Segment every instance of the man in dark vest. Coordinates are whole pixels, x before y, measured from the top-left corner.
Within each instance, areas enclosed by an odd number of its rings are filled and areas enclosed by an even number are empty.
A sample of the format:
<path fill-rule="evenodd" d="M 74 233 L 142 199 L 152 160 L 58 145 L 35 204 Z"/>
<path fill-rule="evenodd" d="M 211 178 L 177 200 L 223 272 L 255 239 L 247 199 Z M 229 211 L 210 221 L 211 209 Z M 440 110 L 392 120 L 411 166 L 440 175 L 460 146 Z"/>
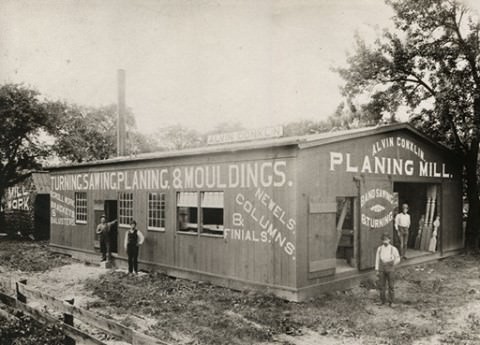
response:
<path fill-rule="evenodd" d="M 132 219 L 130 229 L 126 232 L 124 242 L 124 247 L 127 253 L 128 257 L 128 270 L 129 274 L 133 273 L 138 274 L 138 261 L 139 247 L 144 243 L 144 237 L 141 231 L 136 228 L 136 221 Z"/>
<path fill-rule="evenodd" d="M 102 261 L 111 261 L 111 226 L 117 222 L 117 219 L 107 223 L 105 215 L 101 215 L 100 222 L 97 227 L 96 232 L 99 236 L 100 244 L 100 248 L 102 255 Z"/>

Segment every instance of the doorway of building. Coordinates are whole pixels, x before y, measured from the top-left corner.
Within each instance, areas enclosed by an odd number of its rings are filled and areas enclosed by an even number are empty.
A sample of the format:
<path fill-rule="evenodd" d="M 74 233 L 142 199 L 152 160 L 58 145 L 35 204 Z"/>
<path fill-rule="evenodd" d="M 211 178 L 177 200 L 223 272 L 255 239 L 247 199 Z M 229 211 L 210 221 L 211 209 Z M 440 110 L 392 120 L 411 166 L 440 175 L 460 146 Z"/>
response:
<path fill-rule="evenodd" d="M 394 193 L 398 193 L 398 209 L 393 210 L 395 215 L 402 211 L 402 204 L 408 204 L 408 213 L 410 214 L 411 222 L 407 244 L 406 258 L 411 258 L 423 255 L 430 252 L 436 252 L 439 247 L 440 238 L 439 219 L 436 221 L 440 214 L 440 194 L 440 185 L 435 184 L 395 182 L 394 185 Z M 394 244 L 399 248 L 400 239 L 394 230 Z"/>
<path fill-rule="evenodd" d="M 50 194 L 37 194 L 35 199 L 34 212 L 34 221 L 35 237 L 36 239 L 47 240 L 50 238 Z"/>
<path fill-rule="evenodd" d="M 117 200 L 105 200 L 104 205 L 105 214 L 107 222 L 111 222 L 118 219 L 117 216 Z M 113 253 L 117 253 L 118 249 L 118 223 L 115 223 L 110 226 L 110 230 L 111 252 Z"/>
<path fill-rule="evenodd" d="M 357 266 L 355 258 L 355 233 L 356 235 L 355 226 L 355 198 L 351 197 L 342 197 L 337 198 L 336 227 L 337 238 L 336 267 L 336 273 L 340 273 L 355 270 Z"/>

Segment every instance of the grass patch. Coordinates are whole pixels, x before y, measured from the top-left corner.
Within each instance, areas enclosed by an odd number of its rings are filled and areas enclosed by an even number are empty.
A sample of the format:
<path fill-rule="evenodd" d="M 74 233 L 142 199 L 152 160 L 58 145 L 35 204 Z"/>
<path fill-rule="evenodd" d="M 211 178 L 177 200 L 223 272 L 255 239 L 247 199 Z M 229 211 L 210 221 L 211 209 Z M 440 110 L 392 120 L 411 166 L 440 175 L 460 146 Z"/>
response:
<path fill-rule="evenodd" d="M 36 242 L 28 241 L 4 240 L 0 240 L 0 265 L 9 270 L 17 270 L 25 272 L 40 272 L 66 265 L 72 262 L 71 258 L 64 255 L 51 252 L 47 241 L 40 241 Z"/>

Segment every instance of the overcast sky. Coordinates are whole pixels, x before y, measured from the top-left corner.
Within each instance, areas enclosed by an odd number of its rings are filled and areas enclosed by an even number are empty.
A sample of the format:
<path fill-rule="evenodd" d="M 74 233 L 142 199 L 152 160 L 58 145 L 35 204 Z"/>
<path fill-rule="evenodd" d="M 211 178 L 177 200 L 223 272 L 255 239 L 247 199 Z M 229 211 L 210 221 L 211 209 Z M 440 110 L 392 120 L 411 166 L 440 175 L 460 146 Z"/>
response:
<path fill-rule="evenodd" d="M 50 99 L 60 99 L 84 105 L 96 105 L 116 103 L 117 69 L 125 68 L 127 81 L 127 105 L 133 109 L 139 129 L 145 132 L 177 123 L 201 130 L 211 129 L 219 122 L 236 121 L 248 128 L 269 126 L 302 119 L 322 119 L 330 115 L 341 100 L 338 88 L 342 81 L 330 68 L 344 64 L 347 50 L 351 50 L 355 31 L 371 39 L 379 29 L 388 26 L 392 11 L 380 0 L 376 0 L 222 1 L 77 0 L 73 1 L 47 0 L 0 0 L 0 82 L 24 83 L 37 89 Z"/>

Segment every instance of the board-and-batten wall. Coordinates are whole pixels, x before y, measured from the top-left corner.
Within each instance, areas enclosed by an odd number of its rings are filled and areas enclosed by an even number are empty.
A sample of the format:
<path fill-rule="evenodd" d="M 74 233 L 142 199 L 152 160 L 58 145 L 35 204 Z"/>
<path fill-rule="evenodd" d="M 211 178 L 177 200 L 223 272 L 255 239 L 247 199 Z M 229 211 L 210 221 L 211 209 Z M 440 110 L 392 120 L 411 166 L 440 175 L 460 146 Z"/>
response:
<path fill-rule="evenodd" d="M 195 235 L 176 232 L 176 191 L 182 191 L 170 188 L 166 190 L 145 190 L 133 191 L 134 207 L 134 217 L 140 230 L 146 235 L 146 240 L 140 251 L 140 261 L 196 272 L 205 273 L 273 286 L 295 286 L 295 260 L 273 241 L 270 243 L 234 240 L 228 237 L 224 238 L 205 235 Z M 59 170 L 52 174 L 80 173 L 169 167 L 170 174 L 173 167 L 219 164 L 235 164 L 241 162 L 261 162 L 281 159 L 287 161 L 287 177 L 294 181 L 295 170 L 294 151 L 284 148 L 275 150 L 270 149 L 263 153 L 254 152 L 232 155 L 223 155 L 176 159 L 169 159 L 139 163 L 130 163 L 83 168 Z M 72 226 L 62 226 L 52 223 L 52 244 L 90 251 L 94 251 L 95 229 L 95 215 L 94 204 L 102 200 L 117 200 L 119 191 L 88 190 L 88 224 L 76 224 Z M 279 230 L 282 225 L 260 202 L 255 196 L 256 188 L 228 188 L 224 190 L 205 188 L 190 191 L 224 191 L 224 220 L 226 228 L 234 228 L 232 221 L 232 213 L 239 213 L 243 215 L 245 229 L 256 230 L 258 226 L 255 221 L 236 201 L 236 196 L 240 193 Z M 165 231 L 147 230 L 147 201 L 149 192 L 166 192 L 166 222 Z M 294 216 L 296 211 L 295 196 L 295 184 L 288 188 L 262 187 L 263 191 L 282 206 L 287 213 Z M 126 256 L 123 246 L 123 239 L 127 227 L 118 226 L 118 254 L 121 258 Z M 74 200 L 74 192 L 65 190 L 61 193 Z M 295 243 L 294 233 L 287 233 L 288 241 Z"/>

